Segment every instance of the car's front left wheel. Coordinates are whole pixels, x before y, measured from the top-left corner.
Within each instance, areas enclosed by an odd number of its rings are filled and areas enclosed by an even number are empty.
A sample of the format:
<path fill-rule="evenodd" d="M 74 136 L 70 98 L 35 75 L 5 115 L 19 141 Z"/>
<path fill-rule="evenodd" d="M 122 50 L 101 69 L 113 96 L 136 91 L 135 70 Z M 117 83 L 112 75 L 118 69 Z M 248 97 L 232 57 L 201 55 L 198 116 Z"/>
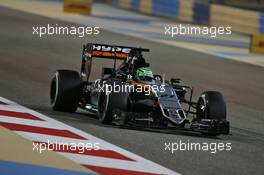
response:
<path fill-rule="evenodd" d="M 207 92 L 203 92 L 200 97 L 197 104 L 197 118 L 200 119 L 209 119 L 226 120 L 226 103 L 223 96 L 220 92 L 214 91 L 205 91 Z"/>

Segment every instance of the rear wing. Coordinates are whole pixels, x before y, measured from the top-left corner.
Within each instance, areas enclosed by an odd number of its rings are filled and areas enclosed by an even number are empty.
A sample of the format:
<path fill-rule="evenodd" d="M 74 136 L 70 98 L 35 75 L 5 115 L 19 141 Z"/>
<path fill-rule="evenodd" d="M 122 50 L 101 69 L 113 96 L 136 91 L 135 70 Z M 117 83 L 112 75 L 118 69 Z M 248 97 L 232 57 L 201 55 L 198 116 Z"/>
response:
<path fill-rule="evenodd" d="M 89 43 L 85 46 L 84 47 L 84 54 L 89 57 L 91 58 L 95 57 L 102 58 L 119 59 L 124 60 L 129 56 L 131 50 L 135 50 L 141 52 L 149 52 L 149 49 L 132 47 L 123 46 L 119 46 L 102 44 Z"/>

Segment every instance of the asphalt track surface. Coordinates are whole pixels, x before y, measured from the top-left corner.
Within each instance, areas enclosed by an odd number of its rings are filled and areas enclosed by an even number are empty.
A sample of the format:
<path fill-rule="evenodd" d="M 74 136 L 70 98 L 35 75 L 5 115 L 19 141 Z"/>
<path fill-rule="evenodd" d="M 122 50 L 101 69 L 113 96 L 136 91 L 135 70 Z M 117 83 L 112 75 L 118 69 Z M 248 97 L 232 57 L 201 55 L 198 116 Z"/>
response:
<path fill-rule="evenodd" d="M 263 100 L 264 94 L 264 69 L 259 67 L 187 50 L 104 31 L 98 36 L 88 36 L 84 38 L 57 35 L 40 38 L 32 34 L 32 26 L 52 24 L 67 25 L 77 25 L 39 16 L 0 7 L 0 14 L 0 95 L 75 127 L 162 165 L 183 174 L 195 174 L 199 175 L 210 174 L 264 174 L 263 162 L 264 158 L 264 104 Z M 182 78 L 184 83 L 192 85 L 195 89 L 195 101 L 203 90 L 218 90 L 224 94 L 228 104 L 228 116 L 231 123 L 231 135 L 214 138 L 205 137 L 198 134 L 182 132 L 154 132 L 123 129 L 113 126 L 102 125 L 96 118 L 82 111 L 72 114 L 52 111 L 49 102 L 49 82 L 56 69 L 68 69 L 79 70 L 80 64 L 80 56 L 82 45 L 87 42 L 97 42 L 146 47 L 151 49 L 151 53 L 146 55 L 147 59 L 152 64 L 152 69 L 159 73 L 166 73 L 168 78 L 173 76 Z M 164 150 L 164 143 L 179 141 L 186 142 L 225 142 L 232 142 L 232 151 L 223 151 L 213 154 L 208 151 L 175 151 L 173 154 Z"/>

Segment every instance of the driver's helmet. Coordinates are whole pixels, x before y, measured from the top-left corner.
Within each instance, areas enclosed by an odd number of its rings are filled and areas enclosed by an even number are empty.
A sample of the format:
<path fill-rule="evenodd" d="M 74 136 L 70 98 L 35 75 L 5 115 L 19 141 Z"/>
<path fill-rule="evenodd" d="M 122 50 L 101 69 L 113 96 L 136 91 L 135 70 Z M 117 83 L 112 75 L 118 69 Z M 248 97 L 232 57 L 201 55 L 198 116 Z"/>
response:
<path fill-rule="evenodd" d="M 149 82 L 153 81 L 153 79 L 154 77 L 152 72 L 150 68 L 146 67 L 141 67 L 137 69 L 135 79 L 138 81 L 142 81 Z"/>

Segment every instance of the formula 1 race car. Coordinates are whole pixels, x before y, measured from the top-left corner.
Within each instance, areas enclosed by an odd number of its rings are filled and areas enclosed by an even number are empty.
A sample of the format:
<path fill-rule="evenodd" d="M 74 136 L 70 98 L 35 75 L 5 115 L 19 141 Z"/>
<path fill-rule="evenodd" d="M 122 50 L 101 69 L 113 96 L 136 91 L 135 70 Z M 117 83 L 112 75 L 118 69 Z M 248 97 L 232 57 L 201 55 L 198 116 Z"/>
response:
<path fill-rule="evenodd" d="M 181 85 L 179 78 L 173 78 L 168 81 L 162 76 L 157 74 L 153 74 L 142 54 L 150 49 L 89 43 L 83 46 L 81 70 L 80 73 L 70 70 L 58 70 L 52 79 L 51 84 L 50 94 L 52 109 L 67 112 L 75 112 L 78 107 L 96 114 L 101 122 L 107 124 L 114 124 L 129 127 L 170 129 L 174 128 L 193 131 L 197 131 L 204 134 L 214 135 L 225 134 L 229 134 L 229 123 L 226 119 L 226 103 L 221 93 L 214 91 L 207 91 L 202 93 L 197 102 L 192 102 L 193 90 L 190 86 Z M 89 81 L 94 58 L 103 58 L 113 60 L 113 67 L 102 67 L 102 76 L 94 81 Z M 123 62 L 117 67 L 117 60 Z"/>

